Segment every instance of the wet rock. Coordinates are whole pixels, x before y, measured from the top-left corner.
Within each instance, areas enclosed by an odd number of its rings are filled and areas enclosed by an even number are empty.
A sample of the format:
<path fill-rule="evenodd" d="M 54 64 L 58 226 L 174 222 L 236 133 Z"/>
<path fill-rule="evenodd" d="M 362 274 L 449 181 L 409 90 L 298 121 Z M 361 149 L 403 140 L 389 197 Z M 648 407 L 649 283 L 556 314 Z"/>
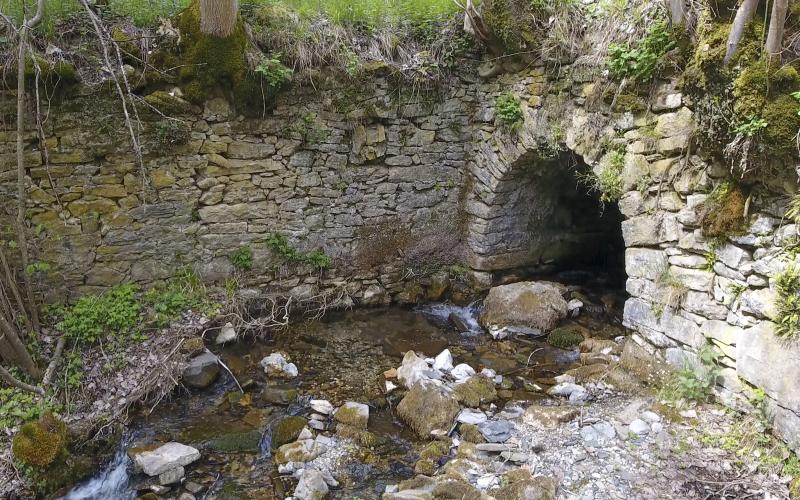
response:
<path fill-rule="evenodd" d="M 307 422 L 305 418 L 297 416 L 290 416 L 282 419 L 273 426 L 272 433 L 272 448 L 277 449 L 286 444 L 295 441 L 306 426 Z"/>
<path fill-rule="evenodd" d="M 488 443 L 503 443 L 509 439 L 515 427 L 509 421 L 503 420 L 498 420 L 496 421 L 488 421 L 483 423 L 478 426 L 482 434 Z"/>
<path fill-rule="evenodd" d="M 347 402 L 338 409 L 334 415 L 334 419 L 338 422 L 361 429 L 366 429 L 368 424 L 369 414 L 369 407 L 365 404 L 354 402 Z"/>
<path fill-rule="evenodd" d="M 455 385 L 454 392 L 458 401 L 469 407 L 478 407 L 482 404 L 486 403 L 490 403 L 496 400 L 498 396 L 495 386 L 494 381 L 482 375 L 474 375 L 465 382 Z"/>
<path fill-rule="evenodd" d="M 448 320 L 451 325 L 458 331 L 462 333 L 471 331 L 471 327 L 466 320 L 456 313 L 454 312 L 448 316 Z"/>
<path fill-rule="evenodd" d="M 589 338 L 579 343 L 579 349 L 581 353 L 586 353 L 613 354 L 618 355 L 622 353 L 622 345 L 612 340 L 593 338 Z"/>
<path fill-rule="evenodd" d="M 579 411 L 574 408 L 559 406 L 531 406 L 525 412 L 523 419 L 524 422 L 531 425 L 537 425 L 546 428 L 553 428 L 570 421 L 577 417 Z"/>
<path fill-rule="evenodd" d="M 288 405 L 297 399 L 298 393 L 297 389 L 291 388 L 282 388 L 271 386 L 269 386 L 264 388 L 262 395 L 263 400 L 268 403 L 285 406 Z"/>
<path fill-rule="evenodd" d="M 323 475 L 315 469 L 308 468 L 302 470 L 298 484 L 294 492 L 294 498 L 298 500 L 320 500 L 324 498 L 328 495 L 329 491 L 328 485 L 325 480 Z"/>
<path fill-rule="evenodd" d="M 567 303 L 568 315 L 573 318 L 579 316 L 582 308 L 583 308 L 584 304 L 581 300 L 577 299 L 572 299 Z"/>
<path fill-rule="evenodd" d="M 429 438 L 432 432 L 437 430 L 448 432 L 451 428 L 460 408 L 453 394 L 445 389 L 432 383 L 418 383 L 409 391 L 397 407 L 397 412 L 400 418 L 404 421 L 422 438 Z"/>
<path fill-rule="evenodd" d="M 484 310 L 480 318 L 481 324 L 488 329 L 500 327 L 523 327 L 548 332 L 557 326 L 558 322 L 566 317 L 568 311 L 567 304 L 558 288 L 552 284 L 540 282 L 519 282 L 492 288 L 484 301 Z"/>
<path fill-rule="evenodd" d="M 233 323 L 228 322 L 222 327 L 215 340 L 215 344 L 219 345 L 235 341 L 237 338 L 237 333 L 232 324 Z"/>
<path fill-rule="evenodd" d="M 136 468 L 150 476 L 156 476 L 175 468 L 188 465 L 200 458 L 200 452 L 195 448 L 175 442 L 170 442 L 150 451 L 145 451 L 137 454 L 133 457 Z"/>
<path fill-rule="evenodd" d="M 205 353 L 190 360 L 182 375 L 182 381 L 186 386 L 198 389 L 202 389 L 209 386 L 219 377 L 220 369 L 217 356 L 211 353 Z"/>
<path fill-rule="evenodd" d="M 206 444 L 206 448 L 212 452 L 221 453 L 237 453 L 254 452 L 258 451 L 262 433 L 258 430 L 251 430 L 242 432 L 230 432 L 212 439 Z"/>
<path fill-rule="evenodd" d="M 439 354 L 434 358 L 433 368 L 440 371 L 446 372 L 450 372 L 454 368 L 453 363 L 453 359 L 452 355 L 449 350 L 450 349 L 445 349 Z"/>
<path fill-rule="evenodd" d="M 168 470 L 158 475 L 158 481 L 160 485 L 164 486 L 174 484 L 180 482 L 183 478 L 185 474 L 185 469 L 181 466 Z"/>
<path fill-rule="evenodd" d="M 293 378 L 298 375 L 298 369 L 294 363 L 290 363 L 282 353 L 273 353 L 262 359 L 260 363 L 267 375 L 272 377 Z"/>

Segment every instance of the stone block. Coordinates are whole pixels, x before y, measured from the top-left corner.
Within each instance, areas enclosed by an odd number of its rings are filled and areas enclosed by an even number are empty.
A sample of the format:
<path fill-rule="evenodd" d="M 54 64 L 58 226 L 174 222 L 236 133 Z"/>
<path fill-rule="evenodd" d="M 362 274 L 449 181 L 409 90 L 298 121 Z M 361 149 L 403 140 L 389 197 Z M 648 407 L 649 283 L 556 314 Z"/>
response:
<path fill-rule="evenodd" d="M 754 386 L 762 388 L 769 396 L 779 402 L 781 406 L 796 412 L 800 412 L 800 357 L 800 343 L 779 338 L 774 334 L 774 324 L 765 320 L 754 327 L 744 330 L 737 347 L 737 374 Z"/>

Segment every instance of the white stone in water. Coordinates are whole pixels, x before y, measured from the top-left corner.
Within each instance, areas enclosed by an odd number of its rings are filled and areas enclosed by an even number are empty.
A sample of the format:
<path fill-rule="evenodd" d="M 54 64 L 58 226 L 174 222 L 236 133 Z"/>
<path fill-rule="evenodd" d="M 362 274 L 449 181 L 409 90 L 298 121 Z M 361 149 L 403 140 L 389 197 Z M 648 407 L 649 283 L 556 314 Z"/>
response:
<path fill-rule="evenodd" d="M 236 331 L 233 326 L 232 323 L 228 322 L 221 329 L 214 342 L 219 345 L 234 341 L 237 339 L 237 335 Z"/>
<path fill-rule="evenodd" d="M 435 358 L 429 358 L 429 357 L 424 359 L 427 365 L 433 365 L 435 360 L 433 359 Z"/>
<path fill-rule="evenodd" d="M 397 370 L 397 378 L 404 386 L 410 389 L 416 383 L 427 378 L 427 372 L 429 371 L 429 367 L 422 358 L 418 357 L 414 351 L 408 351 L 404 356 L 401 366 Z"/>
<path fill-rule="evenodd" d="M 464 363 L 462 363 L 452 368 L 451 375 L 458 381 L 466 380 L 472 376 L 476 373 L 474 369 L 470 366 Z"/>
<path fill-rule="evenodd" d="M 395 390 L 398 386 L 392 382 L 387 380 L 386 382 L 385 380 L 385 391 L 387 394 Z"/>
<path fill-rule="evenodd" d="M 497 376 L 496 371 L 492 369 L 488 368 L 483 368 L 480 373 L 488 378 L 493 379 Z"/>
<path fill-rule="evenodd" d="M 445 349 L 435 357 L 433 364 L 433 368 L 440 371 L 446 372 L 450 372 L 454 368 L 452 355 L 449 350 L 450 349 Z"/>
<path fill-rule="evenodd" d="M 555 396 L 566 397 L 570 397 L 573 392 L 586 392 L 584 387 L 574 383 L 564 382 L 550 388 L 547 392 L 550 395 Z"/>
<path fill-rule="evenodd" d="M 299 373 L 295 364 L 287 361 L 282 353 L 271 353 L 270 355 L 262 359 L 260 363 L 267 375 L 274 376 L 292 378 L 296 377 Z"/>
<path fill-rule="evenodd" d="M 137 467 L 149 476 L 156 476 L 169 470 L 188 465 L 200 458 L 200 452 L 195 448 L 175 442 L 171 442 L 165 444 L 154 450 L 143 452 L 134 456 L 134 461 Z"/>
<path fill-rule="evenodd" d="M 309 405 L 314 412 L 325 415 L 329 415 L 333 411 L 334 407 L 330 402 L 326 400 L 317 399 L 313 399 L 309 401 Z"/>
<path fill-rule="evenodd" d="M 576 317 L 580 315 L 581 308 L 584 306 L 583 302 L 577 299 L 573 299 L 568 302 L 567 306 L 569 313 L 569 317 Z"/>

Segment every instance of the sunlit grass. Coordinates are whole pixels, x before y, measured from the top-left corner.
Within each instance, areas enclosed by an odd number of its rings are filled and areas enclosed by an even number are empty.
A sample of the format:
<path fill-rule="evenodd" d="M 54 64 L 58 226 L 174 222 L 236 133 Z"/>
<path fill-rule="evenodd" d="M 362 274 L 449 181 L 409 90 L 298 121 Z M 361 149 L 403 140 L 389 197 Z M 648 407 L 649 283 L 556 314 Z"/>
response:
<path fill-rule="evenodd" d="M 348 24 L 362 24 L 370 27 L 374 27 L 406 21 L 418 22 L 436 19 L 452 14 L 457 8 L 452 0 L 242 0 L 241 5 L 280 4 L 298 12 L 301 16 L 308 17 L 323 15 L 335 23 Z M 153 26 L 157 24 L 159 17 L 168 17 L 177 13 L 188 4 L 190 0 L 110 0 L 108 9 L 117 14 L 128 16 L 139 26 Z M 82 9 L 79 0 L 47 0 L 45 18 L 41 28 L 48 32 L 52 30 L 54 22 Z M 32 0 L 0 0 L 0 11 L 19 23 L 24 2 L 29 18 L 33 13 L 36 3 Z"/>

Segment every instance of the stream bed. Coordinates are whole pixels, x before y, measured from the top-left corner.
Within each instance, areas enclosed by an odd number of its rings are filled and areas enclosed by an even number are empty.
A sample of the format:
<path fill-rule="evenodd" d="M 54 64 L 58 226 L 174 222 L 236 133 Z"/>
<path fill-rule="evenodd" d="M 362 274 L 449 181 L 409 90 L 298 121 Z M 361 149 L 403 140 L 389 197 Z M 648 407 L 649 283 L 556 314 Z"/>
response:
<path fill-rule="evenodd" d="M 393 410 L 400 399 L 394 393 L 386 394 L 384 372 L 399 367 L 404 352 L 411 350 L 430 358 L 449 348 L 455 363 L 467 363 L 479 371 L 487 367 L 505 378 L 495 405 L 500 409 L 509 401 L 530 402 L 547 398 L 544 391 L 554 383 L 553 378 L 576 364 L 579 352 L 554 348 L 541 339 L 527 337 L 497 341 L 481 330 L 477 322 L 478 304 L 463 306 L 440 303 L 409 309 L 395 307 L 331 312 L 319 320 L 300 323 L 267 339 L 242 341 L 224 347 L 217 353 L 236 378 L 223 371 L 219 380 L 206 389 L 194 391 L 179 388 L 170 401 L 160 403 L 149 415 L 143 408 L 134 417 L 111 463 L 93 477 L 72 489 L 64 499 L 134 499 L 150 485 L 143 476 L 132 473 L 128 450 L 174 441 L 199 448 L 203 457 L 187 468 L 184 486 L 199 498 L 240 499 L 270 499 L 291 496 L 294 486 L 288 476 L 279 474 L 271 455 L 276 424 L 288 416 L 310 416 L 309 399 L 328 399 L 335 407 L 349 401 L 365 403 L 370 407 L 368 430 L 377 438 L 371 446 L 362 446 L 343 440 L 334 440 L 335 453 L 326 453 L 326 460 L 340 460 L 330 466 L 340 484 L 330 493 L 333 498 L 379 498 L 387 486 L 414 476 L 414 466 L 425 443 L 400 421 Z M 613 338 L 625 333 L 610 314 L 602 313 L 565 320 L 564 324 L 590 330 L 593 337 Z M 298 368 L 299 376 L 286 380 L 269 379 L 259 362 L 273 352 L 283 352 Z M 182 490 L 172 489 L 173 497 Z"/>

